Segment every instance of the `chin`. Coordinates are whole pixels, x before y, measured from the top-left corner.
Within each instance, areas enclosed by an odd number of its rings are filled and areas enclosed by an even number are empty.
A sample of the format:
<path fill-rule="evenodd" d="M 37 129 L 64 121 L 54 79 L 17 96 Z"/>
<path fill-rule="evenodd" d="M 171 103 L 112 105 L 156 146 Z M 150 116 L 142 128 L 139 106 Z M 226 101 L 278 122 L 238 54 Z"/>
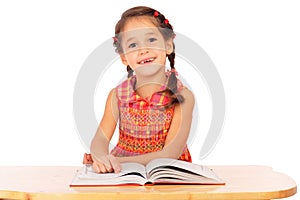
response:
<path fill-rule="evenodd" d="M 160 64 L 150 63 L 152 64 L 145 64 L 140 66 L 135 69 L 135 72 L 137 75 L 148 76 L 156 75 L 158 73 L 164 72 L 165 66 Z"/>

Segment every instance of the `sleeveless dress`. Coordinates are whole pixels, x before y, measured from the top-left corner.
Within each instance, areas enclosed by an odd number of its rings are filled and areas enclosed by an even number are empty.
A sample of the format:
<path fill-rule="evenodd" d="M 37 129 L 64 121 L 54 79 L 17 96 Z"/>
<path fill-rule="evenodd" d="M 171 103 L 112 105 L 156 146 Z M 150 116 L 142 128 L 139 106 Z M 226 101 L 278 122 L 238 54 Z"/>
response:
<path fill-rule="evenodd" d="M 132 156 L 139 155 L 151 152 L 159 151 L 163 149 L 168 132 L 174 113 L 174 105 L 166 109 L 164 107 L 171 99 L 163 93 L 157 92 L 146 98 L 143 98 L 135 92 L 134 87 L 136 80 L 136 76 L 132 76 L 116 87 L 116 94 L 118 102 L 119 112 L 119 139 L 117 145 L 112 149 L 111 154 L 117 157 Z M 186 145 L 181 155 L 178 159 L 185 161 L 192 162 L 190 153 Z M 178 79 L 178 91 L 180 91 L 183 87 L 182 83 Z M 167 86 L 163 85 L 160 89 L 160 91 L 164 90 Z"/>

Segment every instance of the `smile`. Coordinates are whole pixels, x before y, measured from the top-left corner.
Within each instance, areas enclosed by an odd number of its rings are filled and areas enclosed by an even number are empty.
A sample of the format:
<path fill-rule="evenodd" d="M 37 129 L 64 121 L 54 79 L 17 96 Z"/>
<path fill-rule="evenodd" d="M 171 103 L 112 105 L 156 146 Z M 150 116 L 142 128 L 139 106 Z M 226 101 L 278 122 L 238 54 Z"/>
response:
<path fill-rule="evenodd" d="M 154 57 L 150 58 L 149 58 L 139 61 L 138 64 L 144 64 L 153 62 L 155 59 Z"/>

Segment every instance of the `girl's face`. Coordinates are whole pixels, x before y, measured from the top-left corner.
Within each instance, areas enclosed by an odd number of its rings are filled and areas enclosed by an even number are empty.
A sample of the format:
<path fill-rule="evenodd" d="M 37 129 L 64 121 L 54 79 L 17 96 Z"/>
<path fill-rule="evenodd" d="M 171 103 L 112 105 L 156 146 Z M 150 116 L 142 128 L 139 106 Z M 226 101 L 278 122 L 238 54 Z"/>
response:
<path fill-rule="evenodd" d="M 171 53 L 173 50 L 172 40 L 166 42 L 159 30 L 147 16 L 141 17 L 133 18 L 127 21 L 121 34 L 121 45 L 123 50 L 123 54 L 120 54 L 123 64 L 128 65 L 135 71 L 138 68 L 142 69 L 142 67 L 155 68 L 154 66 L 165 67 L 166 55 Z"/>

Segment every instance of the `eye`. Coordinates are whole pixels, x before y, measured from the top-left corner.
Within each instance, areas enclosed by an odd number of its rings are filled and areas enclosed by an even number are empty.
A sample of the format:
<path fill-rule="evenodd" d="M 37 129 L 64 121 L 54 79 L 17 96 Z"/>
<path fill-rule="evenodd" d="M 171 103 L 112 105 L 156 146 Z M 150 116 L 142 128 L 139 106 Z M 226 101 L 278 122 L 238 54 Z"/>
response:
<path fill-rule="evenodd" d="M 154 42 L 158 40 L 155 38 L 149 38 L 149 42 Z"/>
<path fill-rule="evenodd" d="M 133 43 L 129 44 L 128 48 L 133 48 L 137 47 L 137 43 Z"/>

